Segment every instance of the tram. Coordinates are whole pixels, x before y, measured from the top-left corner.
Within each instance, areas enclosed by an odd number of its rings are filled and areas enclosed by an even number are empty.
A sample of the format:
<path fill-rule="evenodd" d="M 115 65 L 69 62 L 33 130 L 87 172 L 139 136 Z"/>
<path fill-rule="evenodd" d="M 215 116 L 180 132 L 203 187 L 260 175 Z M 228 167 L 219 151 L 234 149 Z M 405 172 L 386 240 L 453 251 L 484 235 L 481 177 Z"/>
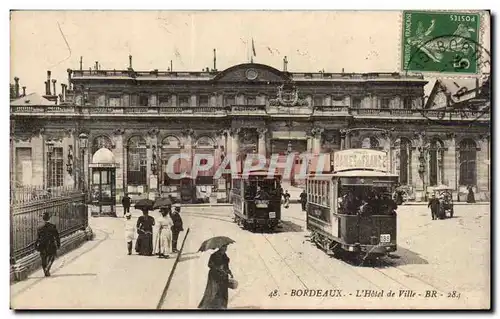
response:
<path fill-rule="evenodd" d="M 313 175 L 309 175 L 306 182 L 306 189 L 308 202 L 306 222 L 307 228 L 311 233 L 311 241 L 329 254 L 337 255 L 346 254 L 352 255 L 362 261 L 372 260 L 397 250 L 397 224 L 396 205 L 392 198 L 392 194 L 398 182 L 398 176 L 388 172 L 387 165 L 387 156 L 385 152 L 366 149 L 348 149 L 334 153 L 333 173 Z"/>
<path fill-rule="evenodd" d="M 275 230 L 281 219 L 281 175 L 268 176 L 268 172 L 263 170 L 255 170 L 246 175 L 238 175 L 232 178 L 232 184 L 231 195 L 233 206 L 234 220 L 239 226 L 252 231 L 259 229 Z"/>

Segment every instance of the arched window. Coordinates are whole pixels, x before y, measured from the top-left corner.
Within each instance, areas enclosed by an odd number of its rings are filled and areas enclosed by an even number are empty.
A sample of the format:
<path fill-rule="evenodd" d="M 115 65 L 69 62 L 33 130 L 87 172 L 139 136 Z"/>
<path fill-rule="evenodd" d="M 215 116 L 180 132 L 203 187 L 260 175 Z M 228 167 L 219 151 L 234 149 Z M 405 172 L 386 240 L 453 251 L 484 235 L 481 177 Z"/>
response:
<path fill-rule="evenodd" d="M 110 138 L 104 135 L 101 135 L 94 138 L 92 144 L 92 154 L 93 154 L 98 150 L 103 147 L 108 148 L 106 149 L 112 150 L 112 143 Z"/>
<path fill-rule="evenodd" d="M 429 186 L 436 186 L 444 181 L 444 167 L 443 163 L 444 153 L 444 146 L 443 142 L 438 139 L 432 139 L 429 150 Z"/>
<path fill-rule="evenodd" d="M 410 185 L 412 180 L 411 171 L 412 145 L 410 140 L 406 138 L 401 138 L 400 141 L 400 183 L 403 185 Z"/>
<path fill-rule="evenodd" d="M 459 147 L 459 162 L 460 167 L 459 172 L 460 172 L 459 179 L 459 185 L 464 186 L 472 186 L 476 185 L 476 176 L 477 171 L 476 154 L 476 144 L 473 140 L 469 139 L 465 139 L 460 142 Z"/>
<path fill-rule="evenodd" d="M 167 136 L 162 140 L 161 153 L 161 179 L 161 185 L 168 186 L 179 185 L 180 181 L 179 179 L 174 179 L 169 177 L 169 172 L 168 163 L 174 155 L 179 155 L 181 152 L 181 144 L 178 138 L 174 136 Z M 169 169 L 173 170 L 173 174 L 181 174 L 182 159 L 178 159 L 173 163 L 169 164 L 174 166 Z"/>
<path fill-rule="evenodd" d="M 127 144 L 127 183 L 130 185 L 147 185 L 147 158 L 146 141 L 141 136 L 135 136 L 130 138 Z"/>
<path fill-rule="evenodd" d="M 197 177 L 197 185 L 213 185 L 213 176 L 215 172 L 215 147 L 214 149 L 215 144 L 214 140 L 208 136 L 202 136 L 197 139 L 195 146 L 195 154 L 204 154 L 208 156 L 212 156 L 214 162 L 214 166 L 210 169 L 201 171 L 198 172 Z M 208 163 L 208 159 L 203 158 L 199 160 L 199 163 L 194 163 L 200 165 L 205 165 Z"/>
<path fill-rule="evenodd" d="M 363 139 L 361 144 L 361 148 L 371 149 L 378 150 L 380 149 L 380 145 L 379 140 L 375 137 L 371 136 L 373 137 L 367 137 Z"/>

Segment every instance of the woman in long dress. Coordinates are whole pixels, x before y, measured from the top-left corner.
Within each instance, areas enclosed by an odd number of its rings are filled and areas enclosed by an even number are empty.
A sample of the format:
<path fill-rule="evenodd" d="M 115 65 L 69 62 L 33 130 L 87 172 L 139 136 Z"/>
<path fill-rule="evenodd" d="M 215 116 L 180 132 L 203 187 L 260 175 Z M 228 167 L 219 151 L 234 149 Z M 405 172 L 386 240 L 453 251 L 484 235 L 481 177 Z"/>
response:
<path fill-rule="evenodd" d="M 208 279 L 204 295 L 198 307 L 201 309 L 227 309 L 228 300 L 229 277 L 233 278 L 232 272 L 229 268 L 229 257 L 226 255 L 227 245 L 220 248 L 219 250 L 212 254 L 207 265 L 210 269 L 208 275 Z"/>
<path fill-rule="evenodd" d="M 158 246 L 156 250 L 157 254 L 158 254 L 159 258 L 168 258 L 171 251 L 172 234 L 171 227 L 174 225 L 169 215 L 170 208 L 163 208 L 160 210 L 162 217 L 158 219 L 158 234 L 156 242 Z"/>
<path fill-rule="evenodd" d="M 155 224 L 155 219 L 151 216 L 149 216 L 147 209 L 143 209 L 143 215 L 139 217 L 137 223 L 137 227 L 138 237 L 136 243 L 136 252 L 140 255 L 151 256 L 153 253 L 153 227 Z"/>

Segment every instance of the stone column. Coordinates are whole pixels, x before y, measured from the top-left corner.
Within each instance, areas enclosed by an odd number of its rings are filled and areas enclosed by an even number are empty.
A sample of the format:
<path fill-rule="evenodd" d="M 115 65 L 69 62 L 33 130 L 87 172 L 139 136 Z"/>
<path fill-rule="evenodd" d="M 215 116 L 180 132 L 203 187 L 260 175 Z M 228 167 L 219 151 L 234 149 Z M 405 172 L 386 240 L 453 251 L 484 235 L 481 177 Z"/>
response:
<path fill-rule="evenodd" d="M 231 129 L 232 142 L 232 146 L 231 147 L 232 153 L 236 158 L 237 159 L 236 164 L 237 166 L 236 171 L 239 171 L 241 166 L 241 164 L 239 164 L 238 157 L 240 155 L 239 152 L 239 135 L 241 131 L 241 128 Z"/>
<path fill-rule="evenodd" d="M 115 150 L 114 148 L 113 152 L 115 156 L 115 159 L 118 165 L 115 176 L 116 182 L 116 195 L 118 201 L 126 190 L 124 190 L 124 172 L 126 169 L 124 159 L 125 154 L 124 150 L 123 139 L 124 129 L 115 129 L 113 132 L 113 139 L 115 146 Z"/>
<path fill-rule="evenodd" d="M 158 163 L 160 159 L 158 148 L 158 143 L 157 138 L 159 131 L 157 128 L 153 128 L 148 131 L 148 135 L 149 140 L 147 152 L 147 180 L 148 184 L 149 198 L 154 200 L 155 197 L 158 190 L 158 175 L 159 165 Z M 156 165 L 156 171 L 151 170 L 154 162 Z"/>
<path fill-rule="evenodd" d="M 390 172 L 394 171 L 393 170 L 392 158 L 391 145 L 391 134 L 386 132 L 383 132 L 382 135 L 382 146 L 383 150 L 387 155 L 387 170 Z"/>
<path fill-rule="evenodd" d="M 261 155 L 267 158 L 266 145 L 266 138 L 267 128 L 260 128 L 257 130 L 259 135 L 258 144 L 258 151 L 259 155 Z"/>
<path fill-rule="evenodd" d="M 183 153 L 188 155 L 189 160 L 187 162 L 188 168 L 187 166 L 186 172 L 190 174 L 191 174 L 191 170 L 193 161 L 193 142 L 194 130 L 190 129 L 183 130 L 183 134 L 185 138 Z"/>
<path fill-rule="evenodd" d="M 490 181 L 489 174 L 489 135 L 482 135 L 478 141 L 477 156 L 477 163 L 476 167 L 477 171 L 477 192 L 488 193 L 490 189 L 489 185 Z"/>
<path fill-rule="evenodd" d="M 459 167 L 460 164 L 457 164 L 457 160 L 456 143 L 455 139 L 456 135 L 452 132 L 446 133 L 445 147 L 446 149 L 444 153 L 443 163 L 444 173 L 444 180 L 440 182 L 449 186 L 457 191 L 458 191 L 458 179 L 457 179 L 460 168 Z"/>
<path fill-rule="evenodd" d="M 321 152 L 321 136 L 324 130 L 323 128 L 313 128 L 311 131 L 313 137 L 313 141 L 312 146 L 313 144 L 312 151 L 313 153 L 318 154 Z"/>
<path fill-rule="evenodd" d="M 75 159 L 76 157 L 74 141 L 75 141 L 74 134 L 74 129 L 70 128 L 71 129 L 66 129 L 66 135 L 63 139 L 63 157 L 64 169 L 63 167 L 64 173 L 64 186 L 73 187 L 77 187 L 77 181 L 75 177 L 76 172 L 75 163 Z M 70 156 L 71 158 L 72 169 L 71 173 L 67 171 L 68 166 L 67 165 L 70 160 Z"/>

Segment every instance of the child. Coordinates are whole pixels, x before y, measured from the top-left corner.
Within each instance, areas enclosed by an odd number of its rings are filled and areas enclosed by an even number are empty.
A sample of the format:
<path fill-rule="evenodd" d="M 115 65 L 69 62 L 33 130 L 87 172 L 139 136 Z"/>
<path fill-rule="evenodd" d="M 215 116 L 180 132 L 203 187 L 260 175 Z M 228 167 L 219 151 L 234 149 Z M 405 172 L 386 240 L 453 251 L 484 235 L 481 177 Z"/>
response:
<path fill-rule="evenodd" d="M 125 238 L 127 242 L 128 255 L 132 255 L 132 243 L 134 239 L 135 229 L 135 224 L 132 220 L 130 211 L 125 214 L 126 219 L 125 222 Z"/>

